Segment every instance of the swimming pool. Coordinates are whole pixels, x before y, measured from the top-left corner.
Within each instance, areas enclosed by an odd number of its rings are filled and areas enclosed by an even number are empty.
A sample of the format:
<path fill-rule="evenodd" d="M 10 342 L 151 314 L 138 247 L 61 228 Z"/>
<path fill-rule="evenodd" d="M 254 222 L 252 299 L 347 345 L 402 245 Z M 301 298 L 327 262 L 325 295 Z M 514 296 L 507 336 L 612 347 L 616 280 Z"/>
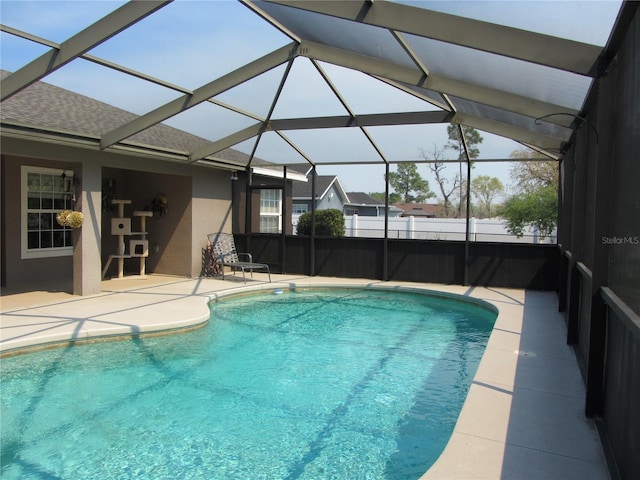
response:
<path fill-rule="evenodd" d="M 377 290 L 344 289 L 327 291 L 305 290 L 228 298 L 211 305 L 212 319 L 205 329 L 169 337 L 139 339 L 41 352 L 2 360 L 2 478 L 244 478 L 417 478 L 435 461 L 448 440 L 492 328 L 497 313 L 476 304 L 423 294 Z"/>

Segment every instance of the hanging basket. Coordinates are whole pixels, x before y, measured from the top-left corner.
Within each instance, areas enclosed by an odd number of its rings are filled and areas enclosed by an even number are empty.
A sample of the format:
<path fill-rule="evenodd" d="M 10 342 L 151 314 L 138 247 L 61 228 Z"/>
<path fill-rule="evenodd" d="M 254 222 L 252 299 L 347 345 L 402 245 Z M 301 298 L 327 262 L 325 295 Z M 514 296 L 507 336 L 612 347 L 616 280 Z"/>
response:
<path fill-rule="evenodd" d="M 84 217 L 81 212 L 69 210 L 63 210 L 57 214 L 56 219 L 59 225 L 68 227 L 73 228 L 79 228 L 83 225 Z"/>

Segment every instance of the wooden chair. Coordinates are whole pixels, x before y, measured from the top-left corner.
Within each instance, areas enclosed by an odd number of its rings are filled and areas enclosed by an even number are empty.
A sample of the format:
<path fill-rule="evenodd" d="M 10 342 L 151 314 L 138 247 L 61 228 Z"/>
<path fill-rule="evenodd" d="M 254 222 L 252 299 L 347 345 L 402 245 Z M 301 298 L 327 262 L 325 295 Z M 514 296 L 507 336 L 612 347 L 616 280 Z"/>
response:
<path fill-rule="evenodd" d="M 231 268 L 234 273 L 238 270 L 242 270 L 244 283 L 246 283 L 246 277 L 245 273 L 247 270 L 251 272 L 251 278 L 254 270 L 265 270 L 268 274 L 269 282 L 271 282 L 270 269 L 268 265 L 263 263 L 257 263 L 253 262 L 253 256 L 249 253 L 238 253 L 236 249 L 233 235 L 226 233 L 214 233 L 208 235 L 208 239 L 213 251 L 214 261 L 221 266 L 223 281 L 224 279 L 224 267 L 227 266 Z M 248 258 L 248 261 L 241 261 L 240 256 Z"/>

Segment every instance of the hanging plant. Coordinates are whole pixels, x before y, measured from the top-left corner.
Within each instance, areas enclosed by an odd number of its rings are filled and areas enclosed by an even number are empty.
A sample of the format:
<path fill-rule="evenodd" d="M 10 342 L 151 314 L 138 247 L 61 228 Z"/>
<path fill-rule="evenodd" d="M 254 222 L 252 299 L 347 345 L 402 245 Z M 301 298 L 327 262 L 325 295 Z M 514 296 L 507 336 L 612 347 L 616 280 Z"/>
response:
<path fill-rule="evenodd" d="M 166 195 L 160 194 L 152 200 L 151 203 L 151 210 L 155 215 L 162 216 L 168 213 L 168 201 Z"/>
<path fill-rule="evenodd" d="M 72 213 L 72 210 L 62 210 L 57 214 L 56 219 L 58 224 L 62 226 L 68 226 L 67 219 L 70 213 Z"/>
<path fill-rule="evenodd" d="M 58 223 L 62 226 L 66 226 L 72 228 L 79 228 L 83 225 L 84 217 L 81 212 L 69 210 L 63 210 L 57 214 L 56 219 Z"/>

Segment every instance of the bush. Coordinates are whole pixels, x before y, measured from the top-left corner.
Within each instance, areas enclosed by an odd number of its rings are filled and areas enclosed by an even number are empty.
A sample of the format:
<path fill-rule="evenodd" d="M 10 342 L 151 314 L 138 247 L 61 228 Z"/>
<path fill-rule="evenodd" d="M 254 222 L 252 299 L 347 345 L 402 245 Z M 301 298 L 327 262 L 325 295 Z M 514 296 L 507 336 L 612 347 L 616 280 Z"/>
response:
<path fill-rule="evenodd" d="M 315 231 L 315 235 L 320 236 L 343 237 L 345 232 L 345 225 L 343 212 L 337 209 L 316 210 Z M 296 230 L 297 235 L 311 235 L 311 212 L 306 212 L 300 216 L 298 222 Z"/>

